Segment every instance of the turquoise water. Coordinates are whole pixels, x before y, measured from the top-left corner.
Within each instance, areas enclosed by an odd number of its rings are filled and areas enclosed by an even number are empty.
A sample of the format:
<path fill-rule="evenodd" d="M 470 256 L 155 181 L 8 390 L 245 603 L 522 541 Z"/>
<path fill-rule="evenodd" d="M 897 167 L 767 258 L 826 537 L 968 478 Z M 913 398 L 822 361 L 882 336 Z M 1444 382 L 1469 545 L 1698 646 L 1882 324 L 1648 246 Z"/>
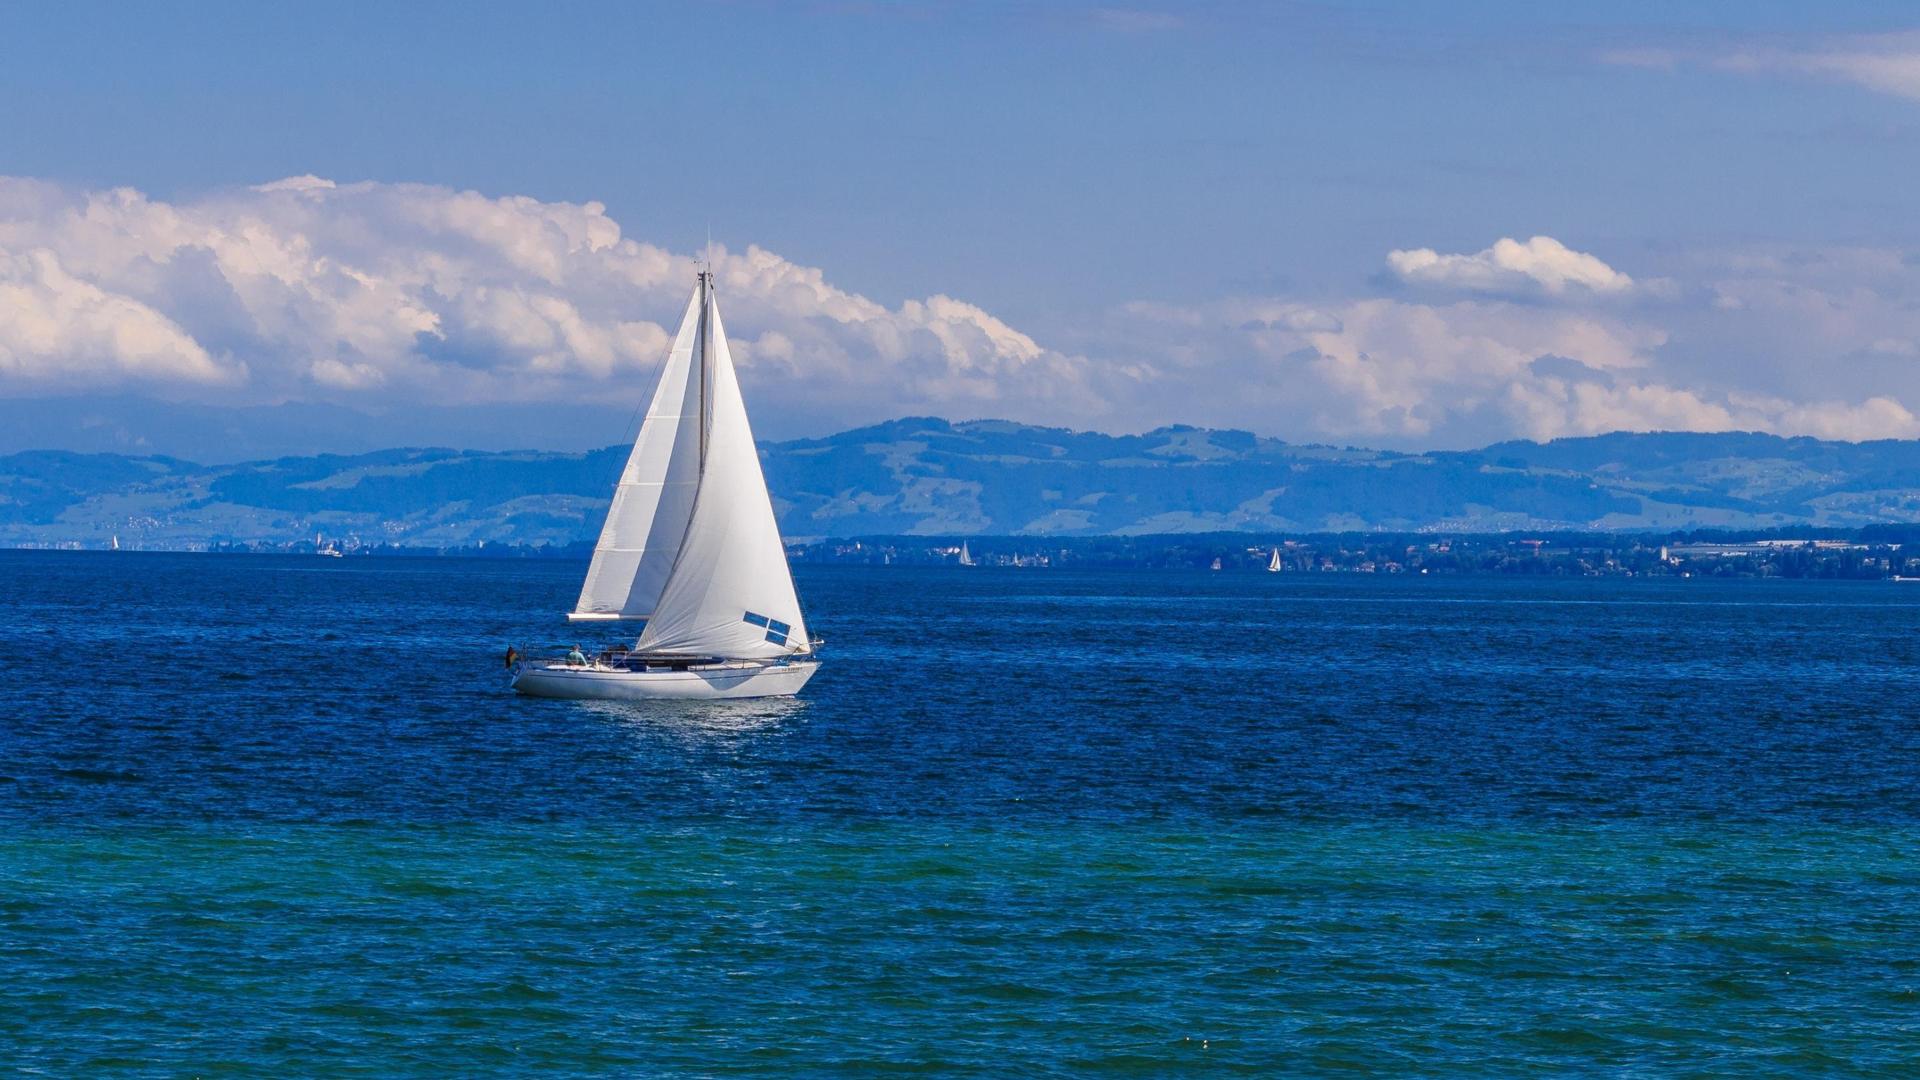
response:
<path fill-rule="evenodd" d="M 1334 580 L 1265 576 L 834 570 L 800 580 L 830 662 L 799 702 L 631 709 L 515 699 L 497 671 L 504 643 L 550 644 L 580 568 L 540 563 L 0 554 L 0 640 L 13 670 L 72 673 L 18 682 L 0 717 L 0 1061 L 41 1075 L 767 1075 L 1404 1074 L 1881 1075 L 1911 1067 L 1920 1015 L 1920 863 L 1911 853 L 1920 796 L 1912 700 L 1920 658 L 1920 591 L 1821 584 Z M 115 597 L 122 619 L 75 608 L 74 596 Z"/>

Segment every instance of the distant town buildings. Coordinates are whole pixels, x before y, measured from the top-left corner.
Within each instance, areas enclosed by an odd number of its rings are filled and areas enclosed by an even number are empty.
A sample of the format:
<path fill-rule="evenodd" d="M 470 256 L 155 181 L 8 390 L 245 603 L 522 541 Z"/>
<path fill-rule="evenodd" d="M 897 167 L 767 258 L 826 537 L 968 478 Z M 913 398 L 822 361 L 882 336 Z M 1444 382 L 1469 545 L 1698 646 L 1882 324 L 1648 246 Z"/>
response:
<path fill-rule="evenodd" d="M 1751 577 L 1859 579 L 1920 578 L 1920 527 L 1869 526 L 1849 535 L 1808 536 L 1671 534 L 1664 536 L 1600 534 L 1472 534 L 1437 537 L 1424 534 L 1355 534 L 1266 537 L 1249 534 L 1190 534 L 1143 536 L 933 538 L 906 536 L 815 539 L 789 542 L 787 556 L 795 565 L 962 566 L 1017 569 L 1100 568 L 1139 570 L 1207 570 L 1216 564 L 1225 572 L 1279 572 L 1289 574 L 1529 575 L 1579 577 Z M 563 545 L 523 545 L 485 542 L 439 547 L 376 542 L 350 533 L 323 543 L 349 555 L 586 558 L 593 548 L 589 540 Z M 177 550 L 295 554 L 312 554 L 321 546 L 313 535 L 283 540 L 203 544 Z M 51 547 L 106 550 L 106 541 L 47 544 Z M 120 541 L 124 550 L 152 549 L 134 533 Z"/>
<path fill-rule="evenodd" d="M 1439 539 L 1400 535 L 1357 535 L 1259 539 L 1215 534 L 1196 536 L 1030 538 L 1026 537 L 968 537 L 974 563 L 984 566 L 1032 568 L 1209 569 L 1217 561 L 1225 571 L 1268 571 L 1276 550 L 1281 573 L 1496 574 L 1568 576 L 1879 578 L 1920 574 L 1920 543 L 1909 560 L 1901 543 L 1829 538 L 1765 537 L 1708 541 L 1686 538 L 1670 543 L 1658 537 L 1582 534 L 1558 536 L 1466 535 Z M 798 563 L 910 565 L 956 564 L 959 545 L 953 541 L 932 542 L 912 537 L 878 537 L 852 541 L 833 540 L 790 545 L 790 557 Z"/>

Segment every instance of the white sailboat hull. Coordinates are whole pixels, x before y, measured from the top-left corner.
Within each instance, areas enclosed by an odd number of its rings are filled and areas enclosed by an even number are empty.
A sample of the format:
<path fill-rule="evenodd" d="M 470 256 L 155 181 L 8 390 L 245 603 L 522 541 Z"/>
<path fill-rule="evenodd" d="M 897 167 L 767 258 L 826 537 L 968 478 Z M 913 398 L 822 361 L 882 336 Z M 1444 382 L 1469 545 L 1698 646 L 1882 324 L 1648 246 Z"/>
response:
<path fill-rule="evenodd" d="M 736 661 L 699 665 L 682 670 L 631 670 L 598 666 L 583 667 L 548 663 L 525 663 L 515 672 L 512 685 L 517 692 L 536 697 L 578 700 L 737 699 L 795 695 L 819 668 L 817 659 L 777 663 L 758 661 Z"/>

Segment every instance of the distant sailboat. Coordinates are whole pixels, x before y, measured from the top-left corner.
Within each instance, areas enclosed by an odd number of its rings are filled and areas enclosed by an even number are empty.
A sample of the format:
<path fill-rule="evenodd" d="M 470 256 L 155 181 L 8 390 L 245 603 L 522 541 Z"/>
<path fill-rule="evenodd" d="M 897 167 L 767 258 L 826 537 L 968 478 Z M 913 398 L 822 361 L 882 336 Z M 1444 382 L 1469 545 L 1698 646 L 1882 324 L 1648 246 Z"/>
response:
<path fill-rule="evenodd" d="M 1267 568 L 1268 572 L 1277 573 L 1283 570 L 1280 552 L 1277 547 L 1273 549 Z"/>
<path fill-rule="evenodd" d="M 970 567 L 976 565 L 974 560 L 971 555 L 966 542 L 963 540 L 958 556 L 958 565 Z"/>
<path fill-rule="evenodd" d="M 315 544 L 316 554 L 323 557 L 340 558 L 344 557 L 343 553 L 338 549 L 337 545 L 330 545 L 324 542 L 322 534 L 316 532 Z"/>
<path fill-rule="evenodd" d="M 803 619 L 715 300 L 710 272 L 702 271 L 613 498 L 571 621 L 644 620 L 637 642 L 587 661 L 541 660 L 513 664 L 513 685 L 521 694 L 568 699 L 732 698 L 793 695 L 819 668 L 814 645 Z"/>
<path fill-rule="evenodd" d="M 112 535 L 111 542 L 111 546 L 110 550 L 115 551 L 121 550 L 119 541 L 118 541 L 117 533 Z"/>
<path fill-rule="evenodd" d="M 1210 568 L 1213 571 L 1220 571 L 1222 568 L 1222 559 L 1216 556 L 1212 561 Z"/>

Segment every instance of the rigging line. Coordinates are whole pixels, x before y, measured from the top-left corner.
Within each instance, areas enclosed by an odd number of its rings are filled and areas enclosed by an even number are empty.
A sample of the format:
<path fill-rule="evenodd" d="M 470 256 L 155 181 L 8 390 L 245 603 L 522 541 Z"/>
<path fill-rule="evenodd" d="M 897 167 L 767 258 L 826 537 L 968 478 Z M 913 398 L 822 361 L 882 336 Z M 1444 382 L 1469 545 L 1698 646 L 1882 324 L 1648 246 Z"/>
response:
<path fill-rule="evenodd" d="M 603 483 L 603 488 L 611 493 L 617 491 L 621 474 L 623 474 L 632 452 L 632 446 L 637 438 L 639 425 L 654 395 L 651 391 L 641 395 L 625 426 L 625 433 L 621 445 L 628 447 L 626 456 L 615 455 L 616 465 L 609 482 Z M 648 377 L 642 385 L 652 388 L 657 382 L 672 351 L 672 344 L 670 338 L 668 349 L 659 355 L 654 364 L 646 369 Z"/>
<path fill-rule="evenodd" d="M 609 481 L 603 484 L 603 488 L 611 493 L 618 490 L 620 476 L 624 471 L 634 442 L 637 438 L 639 424 L 657 389 L 657 382 L 672 351 L 672 341 L 670 337 L 668 349 L 659 355 L 655 363 L 647 370 L 648 376 L 643 385 L 650 387 L 650 392 L 641 395 L 626 424 L 622 444 L 628 447 L 628 457 L 617 457 L 615 470 Z M 710 270 L 711 246 L 711 227 L 709 223 L 708 230 L 708 256 Z"/>

